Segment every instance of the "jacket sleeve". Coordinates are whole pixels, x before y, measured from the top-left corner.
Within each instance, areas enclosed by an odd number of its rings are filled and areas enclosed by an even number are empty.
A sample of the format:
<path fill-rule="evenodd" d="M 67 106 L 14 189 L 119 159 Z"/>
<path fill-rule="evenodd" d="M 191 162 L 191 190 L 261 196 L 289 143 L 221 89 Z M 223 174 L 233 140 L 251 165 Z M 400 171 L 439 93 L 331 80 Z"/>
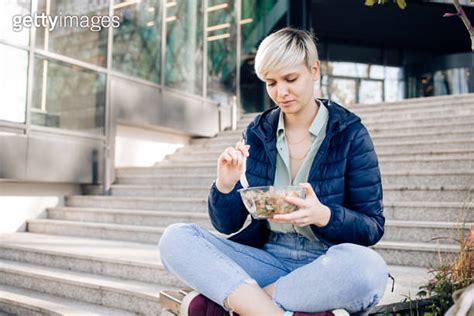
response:
<path fill-rule="evenodd" d="M 242 188 L 242 184 L 238 181 L 233 190 L 226 194 L 219 191 L 216 186 L 215 182 L 212 184 L 208 199 L 208 209 L 212 225 L 220 232 L 226 234 L 231 234 L 240 230 L 243 226 L 247 217 L 249 214 L 242 201 L 238 190 Z M 253 122 L 243 131 L 242 136 L 245 141 L 247 141 L 247 132 L 250 126 L 252 126 Z"/>
<path fill-rule="evenodd" d="M 212 225 L 220 232 L 226 234 L 230 234 L 236 232 L 242 228 L 248 215 L 248 213 L 244 206 L 238 191 L 242 186 L 239 181 L 231 192 L 226 194 L 219 191 L 214 182 L 211 187 L 208 199 L 208 209 Z"/>
<path fill-rule="evenodd" d="M 380 171 L 377 158 L 372 141 L 366 128 L 361 123 L 361 127 L 356 133 L 351 142 L 344 177 L 344 201 L 343 205 L 327 205 L 331 211 L 331 216 L 328 225 L 322 228 L 312 226 L 314 232 L 318 234 L 331 243 L 354 243 L 367 246 L 373 245 L 379 241 L 383 236 L 385 219 L 383 215 L 383 195 Z"/>

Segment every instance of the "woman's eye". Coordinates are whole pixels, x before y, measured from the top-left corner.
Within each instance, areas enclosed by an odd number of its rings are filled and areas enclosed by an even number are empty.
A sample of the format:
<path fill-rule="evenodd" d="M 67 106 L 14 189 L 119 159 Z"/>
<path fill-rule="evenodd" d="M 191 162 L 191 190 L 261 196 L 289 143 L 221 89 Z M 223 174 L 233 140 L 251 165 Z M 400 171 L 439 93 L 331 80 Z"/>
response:
<path fill-rule="evenodd" d="M 276 83 L 267 83 L 267 86 L 271 87 L 276 85 L 274 84 Z"/>
<path fill-rule="evenodd" d="M 288 82 L 293 82 L 297 80 L 297 78 L 290 78 L 292 79 L 287 79 Z"/>

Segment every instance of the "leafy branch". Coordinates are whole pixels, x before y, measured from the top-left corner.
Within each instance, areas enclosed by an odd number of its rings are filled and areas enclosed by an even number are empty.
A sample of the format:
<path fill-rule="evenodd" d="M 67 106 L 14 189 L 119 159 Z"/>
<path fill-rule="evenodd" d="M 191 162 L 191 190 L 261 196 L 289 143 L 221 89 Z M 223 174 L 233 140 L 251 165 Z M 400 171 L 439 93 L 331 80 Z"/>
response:
<path fill-rule="evenodd" d="M 366 6 L 370 6 L 371 7 L 375 5 L 376 4 L 384 4 L 390 1 L 388 0 L 366 0 L 365 3 Z M 397 4 L 401 9 L 405 9 L 407 5 L 405 0 L 392 0 L 392 1 L 397 3 Z"/>
<path fill-rule="evenodd" d="M 457 16 L 461 19 L 465 26 L 469 34 L 471 42 L 471 51 L 474 51 L 474 29 L 471 24 L 469 19 L 465 13 L 458 0 L 452 0 L 454 6 L 456 10 L 456 13 L 445 13 L 442 17 L 450 17 Z M 365 5 L 371 7 L 372 7 L 376 4 L 384 4 L 390 1 L 388 0 L 365 0 Z M 407 5 L 405 0 L 391 0 L 398 5 L 398 8 L 405 9 Z M 470 1 L 473 2 L 473 0 Z"/>
<path fill-rule="evenodd" d="M 471 41 L 471 50 L 474 51 L 474 29 L 471 24 L 469 19 L 466 15 L 458 0 L 453 0 L 453 3 L 456 9 L 456 13 L 453 14 L 447 13 L 444 14 L 443 17 L 458 16 L 460 17 L 469 33 Z"/>

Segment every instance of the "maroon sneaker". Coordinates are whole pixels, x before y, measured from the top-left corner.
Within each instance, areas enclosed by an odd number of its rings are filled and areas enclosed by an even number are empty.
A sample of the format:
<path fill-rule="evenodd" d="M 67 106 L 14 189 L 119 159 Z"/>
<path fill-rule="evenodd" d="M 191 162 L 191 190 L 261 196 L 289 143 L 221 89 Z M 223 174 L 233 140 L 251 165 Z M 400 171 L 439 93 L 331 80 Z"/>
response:
<path fill-rule="evenodd" d="M 321 312 L 315 313 L 299 312 L 295 312 L 294 311 L 293 316 L 333 316 L 335 315 L 331 312 Z"/>
<path fill-rule="evenodd" d="M 227 316 L 231 314 L 221 306 L 203 295 L 195 291 L 192 291 L 186 295 L 181 304 L 180 312 L 180 316 Z M 294 312 L 292 316 L 321 316 L 350 315 L 343 313 L 346 311 L 340 310 L 336 311 L 343 311 L 342 314 L 330 312 L 331 311 L 314 313 L 298 312 Z M 240 314 L 234 312 L 232 315 L 237 316 Z"/>
<path fill-rule="evenodd" d="M 181 304 L 180 311 L 180 316 L 229 316 L 230 313 L 221 306 L 203 295 L 195 291 L 192 291 L 186 295 Z M 237 316 L 240 314 L 234 313 L 232 314 Z"/>

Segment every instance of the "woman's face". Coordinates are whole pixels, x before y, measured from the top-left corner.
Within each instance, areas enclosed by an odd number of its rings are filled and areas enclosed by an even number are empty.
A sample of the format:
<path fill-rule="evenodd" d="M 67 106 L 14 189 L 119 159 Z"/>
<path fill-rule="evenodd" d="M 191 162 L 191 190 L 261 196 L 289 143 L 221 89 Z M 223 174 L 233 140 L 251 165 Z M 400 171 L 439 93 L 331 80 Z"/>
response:
<path fill-rule="evenodd" d="M 314 81 L 318 79 L 320 74 L 319 67 L 320 63 L 318 60 L 311 68 L 311 70 L 303 63 L 296 66 L 291 66 L 282 68 L 276 71 L 269 71 L 267 74 L 265 79 L 267 91 L 270 97 L 281 109 L 286 114 L 295 114 L 306 108 L 306 107 L 314 104 Z"/>

